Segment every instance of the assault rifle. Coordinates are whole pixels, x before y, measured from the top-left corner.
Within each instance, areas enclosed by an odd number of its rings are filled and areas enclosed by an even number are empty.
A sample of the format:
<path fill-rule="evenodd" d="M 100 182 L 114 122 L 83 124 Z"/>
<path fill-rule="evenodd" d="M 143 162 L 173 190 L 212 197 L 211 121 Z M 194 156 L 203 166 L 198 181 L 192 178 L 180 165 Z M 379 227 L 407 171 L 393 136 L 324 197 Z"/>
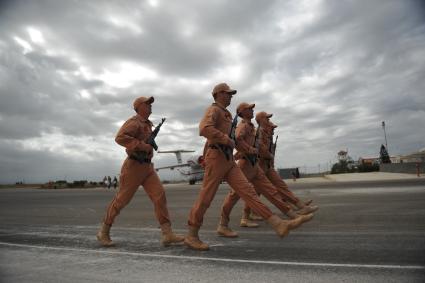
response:
<path fill-rule="evenodd" d="M 273 136 L 270 137 L 271 140 L 270 141 L 269 152 L 273 155 L 273 159 L 269 160 L 268 168 L 271 168 L 272 164 L 274 161 L 276 149 L 278 137 L 278 136 L 277 134 L 274 144 L 273 141 Z"/>
<path fill-rule="evenodd" d="M 258 126 L 256 133 L 254 142 L 253 147 L 258 150 L 259 150 L 259 142 L 261 137 L 260 136 L 261 133 L 260 126 Z M 258 156 L 257 154 L 247 154 L 246 157 L 250 162 L 253 165 L 251 166 L 255 166 L 256 162 L 257 162 Z"/>
<path fill-rule="evenodd" d="M 146 142 L 146 143 L 151 145 L 156 152 L 158 150 L 158 146 L 155 141 L 155 139 L 158 134 L 163 123 L 165 122 L 166 118 L 162 118 L 161 122 L 158 124 L 152 132 L 147 141 Z M 130 158 L 136 160 L 141 163 L 146 163 L 148 159 L 148 157 L 147 159 L 148 153 L 144 151 L 137 151 L 130 155 Z"/>
<path fill-rule="evenodd" d="M 236 141 L 235 132 L 237 124 L 237 119 L 238 115 L 237 113 L 233 119 L 231 127 L 229 134 L 229 138 L 234 141 L 234 142 L 236 146 Z M 219 144 L 218 146 L 225 155 L 227 160 L 231 160 L 230 159 L 233 154 L 233 148 L 232 148 L 228 146 Z"/>

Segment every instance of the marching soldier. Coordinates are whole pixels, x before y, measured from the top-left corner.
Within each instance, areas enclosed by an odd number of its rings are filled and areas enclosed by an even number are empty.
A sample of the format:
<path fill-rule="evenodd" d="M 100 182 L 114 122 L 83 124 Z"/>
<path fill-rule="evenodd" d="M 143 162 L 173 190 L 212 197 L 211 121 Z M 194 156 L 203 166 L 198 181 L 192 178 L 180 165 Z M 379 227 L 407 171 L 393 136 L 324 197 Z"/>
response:
<path fill-rule="evenodd" d="M 236 94 L 236 90 L 231 89 L 226 83 L 220 83 L 214 87 L 212 92 L 215 102 L 206 111 L 204 116 L 199 125 L 200 135 L 204 136 L 207 140 L 205 147 L 205 172 L 202 187 L 198 197 L 191 209 L 188 222 L 188 234 L 185 238 L 185 244 L 190 248 L 197 250 L 208 250 L 210 246 L 200 240 L 198 232 L 203 222 L 203 216 L 210 205 L 223 178 L 253 210 L 267 220 L 272 227 L 280 237 L 288 236 L 289 231 L 294 224 L 293 220 L 283 220 L 276 215 L 274 215 L 270 209 L 260 201 L 253 187 L 244 176 L 242 172 L 233 159 L 232 151 L 235 146 L 235 141 L 228 136 L 232 128 L 232 115 L 226 108 L 230 103 L 233 95 Z"/>
<path fill-rule="evenodd" d="M 161 244 L 165 246 L 184 241 L 184 237 L 176 235 L 172 232 L 169 215 L 167 207 L 165 192 L 163 187 L 151 161 L 153 154 L 153 147 L 147 141 L 152 132 L 152 122 L 148 120 L 152 109 L 153 97 L 139 97 L 132 103 L 137 114 L 125 122 L 117 134 L 115 140 L 118 144 L 126 148 L 128 156 L 122 165 L 120 177 L 120 187 L 112 201 L 108 207 L 101 227 L 97 234 L 98 241 L 104 246 L 108 247 L 114 245 L 110 237 L 110 229 L 116 217 L 125 206 L 130 202 L 141 184 L 153 203 L 156 217 L 159 221 L 162 232 Z M 138 154 L 141 154 L 144 158 L 140 158 Z"/>
<path fill-rule="evenodd" d="M 274 154 L 271 149 L 273 145 L 273 138 L 274 130 L 277 126 L 273 124 L 270 120 L 273 114 L 269 114 L 263 111 L 256 114 L 256 120 L 258 124 L 261 129 L 261 138 L 259 146 L 260 147 L 259 154 L 259 164 L 265 174 L 270 181 L 278 190 L 284 200 L 294 205 L 298 208 L 297 213 L 300 214 L 312 213 L 318 209 L 318 206 L 310 206 L 311 201 L 305 203 L 296 197 L 289 189 L 286 183 L 282 179 L 274 168 Z"/>
<path fill-rule="evenodd" d="M 291 219 L 293 219 L 296 227 L 312 219 L 313 215 L 309 214 L 301 216 L 294 212 L 288 204 L 283 201 L 278 191 L 267 178 L 258 164 L 258 149 L 257 147 L 260 140 L 260 132 L 256 132 L 255 128 L 251 120 L 253 117 L 253 109 L 256 104 L 241 103 L 237 108 L 237 113 L 243 119 L 238 125 L 236 131 L 237 152 L 234 159 L 238 160 L 238 165 L 247 179 L 254 187 L 257 192 L 262 194 L 272 203 Z M 234 206 L 240 198 L 236 191 L 231 190 L 226 197 L 222 206 L 220 223 L 216 232 L 221 236 L 228 237 L 238 237 L 237 233 L 231 230 L 228 226 L 230 213 Z M 250 209 L 244 208 L 243 215 L 240 225 L 243 227 L 257 227 L 259 224 L 248 221 Z"/>

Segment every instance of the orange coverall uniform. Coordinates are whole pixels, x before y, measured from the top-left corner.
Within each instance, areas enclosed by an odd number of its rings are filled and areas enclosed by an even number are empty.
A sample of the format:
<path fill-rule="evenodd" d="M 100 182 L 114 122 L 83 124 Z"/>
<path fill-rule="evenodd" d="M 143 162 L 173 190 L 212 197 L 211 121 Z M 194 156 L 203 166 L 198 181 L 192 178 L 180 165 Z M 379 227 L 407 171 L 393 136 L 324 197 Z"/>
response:
<path fill-rule="evenodd" d="M 282 179 L 278 173 L 274 168 L 274 156 L 270 152 L 270 146 L 273 141 L 273 128 L 269 126 L 265 127 L 260 127 L 261 131 L 259 147 L 259 164 L 265 174 L 270 181 L 278 190 L 283 200 L 290 202 L 294 204 L 300 201 L 289 189 L 286 183 Z"/>
<path fill-rule="evenodd" d="M 127 157 L 122 165 L 120 177 L 120 187 L 114 198 L 107 208 L 107 212 L 104 221 L 105 224 L 112 225 L 115 218 L 120 212 L 130 201 L 141 184 L 154 205 L 155 214 L 160 224 L 169 223 L 170 221 L 164 189 L 156 172 L 153 165 L 150 161 L 153 156 L 153 152 L 149 151 L 145 164 Z M 152 125 L 151 121 L 143 119 L 140 115 L 135 115 L 124 123 L 116 135 L 115 141 L 126 148 L 126 151 L 129 156 L 136 151 L 146 151 L 149 147 L 146 142 L 152 131 Z"/>
<path fill-rule="evenodd" d="M 238 146 L 238 150 L 235 156 L 238 161 L 238 164 L 248 181 L 252 183 L 258 193 L 262 193 L 267 199 L 283 212 L 286 213 L 291 209 L 288 205 L 283 202 L 281 196 L 277 190 L 265 175 L 263 171 L 258 164 L 258 162 L 253 166 L 250 161 L 246 159 L 246 156 L 255 152 L 255 148 L 253 146 L 255 138 L 255 128 L 251 121 L 247 120 L 242 120 L 239 124 L 236 130 L 236 142 Z M 240 198 L 237 192 L 233 190 L 231 190 L 226 197 L 223 203 L 221 215 L 223 221 L 228 222 L 230 214 L 234 206 Z M 249 215 L 250 211 L 249 206 L 246 206 L 244 210 L 245 215 Z"/>
<path fill-rule="evenodd" d="M 219 144 L 227 144 L 228 138 L 228 133 L 230 132 L 232 121 L 232 116 L 230 112 L 214 102 L 206 111 L 204 116 L 199 125 L 200 135 L 207 137 L 207 144 L 205 158 L 205 170 L 202 188 L 190 212 L 189 217 L 188 224 L 193 227 L 200 227 L 203 222 L 203 216 L 210 205 L 222 180 L 226 180 L 228 183 L 247 204 L 252 210 L 265 219 L 269 219 L 273 214 L 271 210 L 264 204 L 260 200 L 254 188 L 248 181 L 234 160 L 232 155 L 228 161 L 224 154 L 218 147 Z"/>

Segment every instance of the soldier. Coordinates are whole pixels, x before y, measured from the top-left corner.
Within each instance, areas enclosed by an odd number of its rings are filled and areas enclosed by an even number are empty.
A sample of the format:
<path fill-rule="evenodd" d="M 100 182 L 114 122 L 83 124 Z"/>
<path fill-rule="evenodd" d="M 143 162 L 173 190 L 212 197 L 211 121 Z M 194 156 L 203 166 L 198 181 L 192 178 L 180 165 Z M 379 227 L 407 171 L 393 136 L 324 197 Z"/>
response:
<path fill-rule="evenodd" d="M 256 120 L 258 124 L 261 129 L 261 135 L 259 155 L 259 164 L 265 174 L 270 181 L 278 190 L 284 200 L 294 205 L 298 209 L 296 213 L 301 214 L 311 213 L 317 210 L 319 206 L 309 206 L 310 202 L 305 203 L 296 197 L 289 189 L 287 185 L 281 178 L 274 168 L 274 154 L 271 149 L 273 144 L 273 138 L 274 130 L 277 126 L 273 124 L 270 120 L 273 114 L 269 114 L 263 111 L 256 114 Z"/>
<path fill-rule="evenodd" d="M 155 209 L 155 213 L 160 225 L 162 232 L 161 242 L 163 246 L 167 246 L 173 243 L 183 242 L 185 237 L 176 235 L 172 231 L 166 201 L 165 191 L 151 162 L 153 155 L 153 147 L 146 142 L 152 132 L 152 123 L 148 119 L 151 113 L 152 105 L 154 101 L 154 97 L 139 97 L 132 103 L 137 114 L 126 121 L 117 133 L 115 140 L 121 146 L 125 147 L 128 156 L 122 165 L 120 177 L 120 187 L 112 201 L 108 207 L 103 223 L 97 234 L 98 241 L 104 246 L 108 247 L 114 245 L 110 237 L 110 230 L 115 218 L 120 212 L 130 201 L 136 192 L 141 184 L 153 203 Z M 135 159 L 134 154 L 143 152 L 146 157 L 143 161 L 139 158 Z"/>
<path fill-rule="evenodd" d="M 258 152 L 255 143 L 259 142 L 260 136 L 256 134 L 255 128 L 251 121 L 253 117 L 253 109 L 256 104 L 241 103 L 237 108 L 237 113 L 243 119 L 238 125 L 236 131 L 237 152 L 235 156 L 239 166 L 247 179 L 254 187 L 257 192 L 261 193 L 272 203 L 291 219 L 294 220 L 296 224 L 294 228 L 312 219 L 312 214 L 301 216 L 294 212 L 288 204 L 283 201 L 278 191 L 268 179 L 259 166 L 257 158 Z M 228 237 L 238 237 L 237 233 L 231 230 L 228 226 L 230 213 L 234 206 L 240 198 L 236 191 L 231 190 L 226 197 L 222 206 L 220 223 L 216 232 L 221 236 Z M 248 221 L 250 210 L 245 207 L 241 221 L 240 226 L 245 227 L 258 227 L 258 223 L 252 223 Z"/>
<path fill-rule="evenodd" d="M 230 105 L 232 97 L 236 92 L 225 83 L 220 83 L 214 87 L 212 92 L 215 102 L 206 111 L 204 116 L 199 125 L 200 135 L 204 136 L 207 140 L 205 147 L 205 172 L 201 191 L 190 212 L 188 221 L 189 229 L 188 234 L 185 238 L 185 244 L 190 248 L 197 250 L 208 250 L 210 246 L 199 239 L 198 232 L 203 222 L 203 216 L 210 205 L 223 178 L 253 210 L 267 220 L 272 227 L 280 237 L 286 236 L 295 223 L 292 220 L 288 221 L 284 220 L 273 214 L 271 210 L 260 201 L 253 187 L 244 176 L 242 172 L 233 159 L 232 151 L 235 146 L 235 142 L 229 136 L 232 125 L 232 114 L 225 108 Z"/>

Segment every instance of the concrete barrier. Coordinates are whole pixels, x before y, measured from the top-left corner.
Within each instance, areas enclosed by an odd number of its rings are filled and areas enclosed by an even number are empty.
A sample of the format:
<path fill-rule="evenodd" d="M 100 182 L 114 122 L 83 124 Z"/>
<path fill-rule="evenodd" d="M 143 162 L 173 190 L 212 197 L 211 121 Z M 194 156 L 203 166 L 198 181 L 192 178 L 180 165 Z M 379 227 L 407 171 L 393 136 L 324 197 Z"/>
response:
<path fill-rule="evenodd" d="M 402 173 L 418 174 L 417 173 L 417 164 L 419 164 L 419 166 L 420 174 L 424 174 L 425 164 L 425 163 L 392 163 L 388 164 L 380 164 L 380 172 Z"/>

